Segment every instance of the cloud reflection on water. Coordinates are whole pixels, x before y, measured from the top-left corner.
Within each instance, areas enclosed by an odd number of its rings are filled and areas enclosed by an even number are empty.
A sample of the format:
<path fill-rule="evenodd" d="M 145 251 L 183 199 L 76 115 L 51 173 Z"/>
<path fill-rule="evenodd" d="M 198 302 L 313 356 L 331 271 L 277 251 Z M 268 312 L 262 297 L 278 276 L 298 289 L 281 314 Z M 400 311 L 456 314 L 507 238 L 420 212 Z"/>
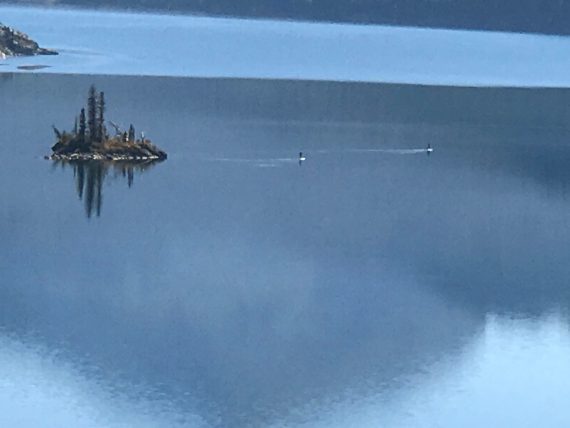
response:
<path fill-rule="evenodd" d="M 152 388 L 144 385 L 108 383 L 104 376 L 73 363 L 61 352 L 52 348 L 48 349 L 35 343 L 31 337 L 21 340 L 0 330 L 0 425 L 7 427 L 65 427 L 84 428 L 107 427 L 111 428 L 126 427 L 156 428 L 165 426 L 174 427 L 200 428 L 208 426 L 199 416 L 181 412 L 168 399 L 157 397 Z"/>
<path fill-rule="evenodd" d="M 566 178 L 568 91 L 501 91 L 311 83 L 29 75 L 0 79 L 0 108 L 13 114 L 0 116 L 2 152 L 12 157 L 0 170 L 1 190 L 0 325 L 23 338 L 32 330 L 47 350 L 64 350 L 70 361 L 88 359 L 111 386 L 142 382 L 183 412 L 197 413 L 213 426 L 268 426 L 301 413 L 295 424 L 336 417 L 336 404 L 348 405 L 355 419 L 369 412 L 366 402 L 396 402 L 390 410 L 404 421 L 400 408 L 413 408 L 414 393 L 423 401 L 430 390 L 445 403 L 467 406 L 479 387 L 492 388 L 491 368 L 471 366 L 471 357 L 490 367 L 516 355 L 503 345 L 521 333 L 520 323 L 540 329 L 519 347 L 522 371 L 548 342 L 545 357 L 563 378 L 568 373 L 557 358 L 567 351 L 564 319 L 543 317 L 570 309 L 567 217 L 570 195 L 562 185 Z M 97 221 L 85 222 L 70 189 L 70 172 L 52 173 L 45 160 L 33 160 L 49 146 L 50 124 L 66 120 L 82 96 L 84 86 L 95 79 L 121 100 L 112 117 L 133 118 L 170 146 L 168 168 L 157 168 L 129 191 L 122 186 L 105 189 L 105 214 Z M 303 167 L 253 168 L 246 162 L 202 162 L 206 158 L 283 159 L 302 151 L 313 155 Z M 504 377 L 513 387 L 523 385 L 566 391 L 546 373 L 543 377 Z M 350 151 L 424 147 L 427 142 L 437 145 L 433 156 L 384 154 Z M 463 395 L 445 385 L 465 363 L 476 382 L 459 376 L 454 382 L 471 391 Z M 499 340 L 485 341 L 492 326 L 500 319 Z M 562 421 L 568 415 L 566 406 L 547 409 Z M 503 324 L 509 316 L 525 321 Z M 417 413 L 430 416 L 430 404 Z M 518 395 L 522 405 L 533 397 Z M 489 405 L 480 394 L 481 406 Z"/>

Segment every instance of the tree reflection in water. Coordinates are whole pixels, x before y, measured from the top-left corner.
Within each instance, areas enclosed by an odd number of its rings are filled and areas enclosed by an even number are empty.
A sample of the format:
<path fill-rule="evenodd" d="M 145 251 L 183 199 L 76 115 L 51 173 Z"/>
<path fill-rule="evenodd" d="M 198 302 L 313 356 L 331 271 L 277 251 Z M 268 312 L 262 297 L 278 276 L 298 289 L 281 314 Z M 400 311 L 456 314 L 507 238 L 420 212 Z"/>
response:
<path fill-rule="evenodd" d="M 133 185 L 135 173 L 142 173 L 151 168 L 156 164 L 161 162 L 160 160 L 138 161 L 123 161 L 119 162 L 103 161 L 54 161 L 56 166 L 60 166 L 65 170 L 69 165 L 73 170 L 76 189 L 79 199 L 84 201 L 86 217 L 91 218 L 94 213 L 100 217 L 103 197 L 102 192 L 103 183 L 108 176 L 114 179 L 122 177 L 126 178 L 129 189 Z"/>

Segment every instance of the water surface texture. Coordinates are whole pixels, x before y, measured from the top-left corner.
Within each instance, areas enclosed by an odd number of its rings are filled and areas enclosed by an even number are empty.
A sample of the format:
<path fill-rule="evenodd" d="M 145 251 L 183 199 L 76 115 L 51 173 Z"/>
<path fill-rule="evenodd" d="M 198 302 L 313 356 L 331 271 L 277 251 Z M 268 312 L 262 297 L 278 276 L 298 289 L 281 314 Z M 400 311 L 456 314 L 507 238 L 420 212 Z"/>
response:
<path fill-rule="evenodd" d="M 269 81 L 0 74 L 0 182 L 0 426 L 147 427 L 475 427 L 487 426 L 558 427 L 570 425 L 569 293 L 570 187 L 568 132 L 570 92 L 549 90 L 502 90 Z M 169 152 L 168 160 L 151 168 L 123 173 L 109 168 L 93 172 L 94 203 L 89 210 L 85 200 L 89 185 L 78 186 L 78 170 L 43 160 L 53 140 L 51 125 L 69 128 L 91 82 L 106 93 L 109 117 L 121 124 L 144 124 L 146 135 Z M 436 150 L 429 157 L 425 151 L 428 143 Z M 308 158 L 299 165 L 299 150 Z"/>

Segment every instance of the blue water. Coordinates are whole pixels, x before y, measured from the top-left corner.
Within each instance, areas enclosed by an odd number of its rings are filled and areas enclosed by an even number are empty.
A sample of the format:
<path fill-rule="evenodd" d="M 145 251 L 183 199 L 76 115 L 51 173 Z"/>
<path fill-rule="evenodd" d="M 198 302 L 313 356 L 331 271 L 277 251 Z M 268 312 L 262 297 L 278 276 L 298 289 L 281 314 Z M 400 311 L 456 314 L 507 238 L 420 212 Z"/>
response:
<path fill-rule="evenodd" d="M 0 20 L 28 33 L 42 44 L 62 52 L 58 57 L 10 59 L 0 71 L 16 71 L 19 65 L 41 64 L 51 66 L 42 72 L 134 75 L 259 78 L 378 82 L 473 86 L 570 87 L 568 50 L 570 42 L 568 37 L 394 27 L 301 23 L 144 14 L 12 7 L 1 5 Z"/>
<path fill-rule="evenodd" d="M 17 427 L 479 427 L 483 426 L 558 427 L 569 425 L 570 366 L 568 224 L 570 197 L 567 91 L 485 90 L 320 83 L 31 74 L 1 74 L 0 79 L 0 182 L 0 426 Z M 78 171 L 42 159 L 53 140 L 51 125 L 69 128 L 91 82 L 107 93 L 108 117 L 122 125 L 132 122 L 169 153 L 169 160 L 128 178 L 111 168 L 104 171 L 99 189 L 99 213 L 78 195 Z M 308 157 L 300 166 L 297 159 L 300 150 Z M 425 152 L 428 142 L 435 150 L 429 157 Z"/>

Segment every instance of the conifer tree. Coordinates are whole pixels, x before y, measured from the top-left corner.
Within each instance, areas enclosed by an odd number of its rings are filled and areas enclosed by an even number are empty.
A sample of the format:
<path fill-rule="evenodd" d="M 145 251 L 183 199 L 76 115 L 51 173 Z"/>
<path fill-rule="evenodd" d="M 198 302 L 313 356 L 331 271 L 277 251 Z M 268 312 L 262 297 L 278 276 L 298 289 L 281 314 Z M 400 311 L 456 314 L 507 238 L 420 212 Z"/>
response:
<path fill-rule="evenodd" d="M 92 85 L 89 90 L 88 100 L 87 105 L 87 123 L 89 134 L 89 142 L 94 142 L 98 141 L 97 128 L 97 96 L 95 86 Z"/>
<path fill-rule="evenodd" d="M 85 110 L 86 109 L 82 108 L 80 113 L 79 122 L 79 138 L 82 143 L 84 143 L 86 138 L 86 121 Z"/>
<path fill-rule="evenodd" d="M 136 136 L 134 126 L 131 124 L 129 128 L 128 135 L 128 141 L 132 143 L 135 142 Z"/>
<path fill-rule="evenodd" d="M 97 105 L 98 109 L 97 114 L 98 112 L 97 123 L 97 141 L 104 141 L 106 138 L 106 132 L 104 124 L 105 104 L 104 92 L 100 92 L 98 101 Z"/>

